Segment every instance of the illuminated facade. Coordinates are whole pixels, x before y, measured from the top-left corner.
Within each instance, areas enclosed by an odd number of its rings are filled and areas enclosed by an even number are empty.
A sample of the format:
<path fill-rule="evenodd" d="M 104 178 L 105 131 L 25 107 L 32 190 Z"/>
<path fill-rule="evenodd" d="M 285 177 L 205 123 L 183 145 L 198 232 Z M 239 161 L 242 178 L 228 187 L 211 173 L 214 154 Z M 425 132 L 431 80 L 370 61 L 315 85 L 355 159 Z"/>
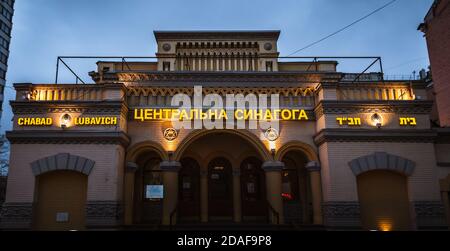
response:
<path fill-rule="evenodd" d="M 347 74 L 337 71 L 337 61 L 280 62 L 277 49 L 278 31 L 234 31 L 172 32 L 156 31 L 155 35 L 158 45 L 156 62 L 98 62 L 98 70 L 89 74 L 96 84 L 14 84 L 18 95 L 11 103 L 14 114 L 14 127 L 7 135 L 11 143 L 11 157 L 6 199 L 3 209 L 1 224 L 2 228 L 41 229 L 56 229 L 115 228 L 160 225 L 207 224 L 212 222 L 255 223 L 385 230 L 395 230 L 445 227 L 449 194 L 439 186 L 445 183 L 450 172 L 442 163 L 450 163 L 450 134 L 431 127 L 429 117 L 433 102 L 427 99 L 426 84 L 420 81 L 383 81 L 379 74 Z M 173 97 L 181 92 L 191 97 L 196 95 L 194 86 L 202 86 L 200 95 L 215 94 L 224 97 L 228 94 L 279 94 L 280 124 L 279 129 L 175 129 L 170 122 Z M 244 108 L 233 116 L 244 116 L 251 108 Z"/>

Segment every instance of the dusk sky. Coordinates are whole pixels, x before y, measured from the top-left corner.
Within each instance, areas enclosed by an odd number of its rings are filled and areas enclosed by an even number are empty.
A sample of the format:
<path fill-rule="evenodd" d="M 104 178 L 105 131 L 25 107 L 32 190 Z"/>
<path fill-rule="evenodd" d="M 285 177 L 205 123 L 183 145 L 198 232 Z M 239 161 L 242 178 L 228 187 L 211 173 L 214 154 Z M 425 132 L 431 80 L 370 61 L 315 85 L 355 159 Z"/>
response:
<path fill-rule="evenodd" d="M 153 35 L 154 30 L 282 30 L 278 45 L 282 57 L 349 24 L 390 1 L 388 0 L 292 0 L 287 1 L 213 0 L 178 0 L 166 1 L 130 0 L 17 0 L 15 6 L 7 82 L 1 127 L 2 131 L 11 129 L 11 120 L 12 116 L 9 102 L 14 96 L 13 83 L 52 83 L 55 79 L 55 66 L 57 56 L 67 55 L 76 56 L 154 56 L 156 45 Z M 361 22 L 338 34 L 295 55 L 300 56 L 382 56 L 385 74 L 394 75 L 408 75 L 428 66 L 426 43 L 422 33 L 417 30 L 417 26 L 421 23 L 433 0 L 400 0 Z M 90 80 L 87 72 L 95 69 L 95 60 L 86 62 L 68 61 L 84 80 Z M 371 62 L 361 62 L 360 67 L 346 68 L 344 63 L 338 70 L 358 72 Z M 76 80 L 66 72 L 62 72 L 61 82 L 70 83 Z"/>

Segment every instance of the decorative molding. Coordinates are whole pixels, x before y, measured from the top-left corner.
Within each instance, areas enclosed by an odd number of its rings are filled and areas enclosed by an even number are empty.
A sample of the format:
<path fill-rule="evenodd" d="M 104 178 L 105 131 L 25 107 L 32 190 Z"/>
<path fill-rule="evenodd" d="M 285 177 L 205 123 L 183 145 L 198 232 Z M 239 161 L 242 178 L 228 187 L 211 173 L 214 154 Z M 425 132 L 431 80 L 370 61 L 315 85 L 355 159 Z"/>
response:
<path fill-rule="evenodd" d="M 129 137 L 126 133 L 122 132 L 78 131 L 58 131 L 36 130 L 28 130 L 26 131 L 10 131 L 6 132 L 6 136 L 11 144 L 119 144 L 125 147 L 127 147 L 130 141 Z"/>
<path fill-rule="evenodd" d="M 285 166 L 285 164 L 283 162 L 279 161 L 267 161 L 263 163 L 262 168 L 263 170 L 267 172 L 276 171 L 281 171 Z"/>
<path fill-rule="evenodd" d="M 428 101 L 416 100 L 412 101 L 390 100 L 357 101 L 341 101 L 321 100 L 317 105 L 315 109 L 316 117 L 319 118 L 325 114 L 347 114 L 370 113 L 386 113 L 409 114 L 430 114 L 432 109 L 433 101 Z"/>
<path fill-rule="evenodd" d="M 105 227 L 118 226 L 122 224 L 123 220 L 123 203 L 116 201 L 88 201 L 86 205 L 86 225 L 88 228 L 101 227 Z"/>
<path fill-rule="evenodd" d="M 256 71 L 250 72 L 213 72 L 191 71 L 187 72 L 183 71 L 164 72 L 158 71 L 144 71 L 140 72 L 134 71 L 132 72 L 118 72 L 104 73 L 102 80 L 110 83 L 121 82 L 139 82 L 143 83 L 148 82 L 154 82 L 174 85 L 185 84 L 191 85 L 195 83 L 200 83 L 206 85 L 213 83 L 220 83 L 221 86 L 226 86 L 230 83 L 238 83 L 242 86 L 259 86 L 268 84 L 275 85 L 271 87 L 276 87 L 281 84 L 315 83 L 314 84 L 324 81 L 339 81 L 342 74 L 334 72 L 309 72 L 306 74 L 303 72 L 260 72 Z M 94 81 L 100 81 L 100 75 L 98 72 L 90 74 Z"/>
<path fill-rule="evenodd" d="M 177 172 L 179 171 L 181 167 L 181 163 L 177 161 L 162 161 L 160 164 L 160 169 L 164 172 Z"/>
<path fill-rule="evenodd" d="M 218 40 L 231 39 L 262 39 L 277 40 L 280 34 L 280 30 L 268 30 L 264 31 L 228 31 L 224 32 L 218 31 L 186 31 L 188 32 L 180 31 L 154 31 L 154 36 L 157 41 L 164 40 L 173 40 L 178 41 L 196 39 Z"/>
<path fill-rule="evenodd" d="M 238 86 L 230 87 L 219 86 L 215 87 L 202 87 L 202 95 L 217 94 L 223 96 L 227 94 L 235 94 L 233 95 L 241 94 L 245 95 L 252 94 L 258 95 L 259 94 L 265 94 L 269 95 L 274 94 L 278 94 L 281 96 L 291 96 L 295 97 L 299 96 L 303 97 L 308 96 L 314 97 L 315 95 L 314 88 L 305 86 L 306 87 L 301 87 L 297 86 L 293 87 L 289 86 L 267 87 L 258 87 Z M 127 96 L 173 96 L 180 93 L 186 94 L 189 96 L 193 96 L 194 92 L 193 86 L 188 86 L 184 87 L 180 86 L 161 86 L 157 87 L 153 86 L 141 86 L 138 85 L 134 86 L 129 86 L 127 89 Z"/>
<path fill-rule="evenodd" d="M 126 116 L 128 112 L 128 108 L 125 102 L 121 101 L 10 101 L 14 115 L 33 114 L 63 113 L 83 113 L 83 115 L 121 115 Z"/>
<path fill-rule="evenodd" d="M 403 174 L 407 176 L 411 176 L 415 168 L 415 162 L 405 158 L 383 152 L 375 152 L 374 154 L 363 156 L 352 160 L 348 163 L 354 175 L 357 176 L 363 173 L 374 170 L 384 170 L 395 171 Z"/>
<path fill-rule="evenodd" d="M 330 128 L 322 130 L 314 136 L 314 141 L 317 146 L 329 142 L 404 142 L 427 143 L 433 143 L 437 136 L 436 132 L 430 129 L 362 129 L 340 128 Z"/>
<path fill-rule="evenodd" d="M 33 203 L 3 203 L 0 214 L 0 229 L 31 229 L 32 225 Z"/>
<path fill-rule="evenodd" d="M 59 154 L 43 158 L 35 161 L 30 164 L 34 176 L 36 176 L 44 174 L 48 172 L 62 170 L 66 170 L 79 172 L 86 175 L 90 174 L 95 164 L 95 161 L 82 157 L 69 154 L 71 153 L 61 153 Z"/>
<path fill-rule="evenodd" d="M 321 170 L 321 166 L 319 162 L 317 161 L 310 161 L 306 164 L 305 168 L 310 172 L 317 172 Z"/>
<path fill-rule="evenodd" d="M 126 172 L 134 173 L 139 168 L 137 164 L 133 162 L 127 162 L 126 165 Z"/>
<path fill-rule="evenodd" d="M 436 140 L 436 143 L 439 144 L 450 144 L 450 128 L 448 127 L 446 128 L 435 128 L 433 129 L 437 132 L 438 136 Z"/>
<path fill-rule="evenodd" d="M 329 201 L 331 202 L 326 202 L 322 204 L 324 220 L 324 225 L 328 227 L 338 227 L 336 228 L 344 227 L 359 228 L 361 227 L 360 212 L 360 207 L 359 202 L 355 201 Z"/>
<path fill-rule="evenodd" d="M 414 201 L 413 204 L 415 210 L 416 216 L 416 223 L 418 228 L 423 228 L 434 227 L 432 228 L 441 227 L 446 227 L 446 219 L 444 206 L 441 201 Z"/>

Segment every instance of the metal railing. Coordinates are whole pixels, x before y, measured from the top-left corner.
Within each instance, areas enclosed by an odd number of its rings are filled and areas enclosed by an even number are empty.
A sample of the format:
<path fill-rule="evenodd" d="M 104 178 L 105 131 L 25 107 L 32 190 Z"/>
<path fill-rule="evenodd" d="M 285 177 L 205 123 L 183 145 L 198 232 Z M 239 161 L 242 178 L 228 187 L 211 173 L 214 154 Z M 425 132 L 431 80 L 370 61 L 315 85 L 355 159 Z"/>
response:
<path fill-rule="evenodd" d="M 174 225 L 175 221 L 174 219 L 176 214 L 178 210 L 178 204 L 179 206 L 178 202 L 177 202 L 174 209 L 172 210 L 170 214 L 169 225 L 169 230 L 172 230 Z"/>
<path fill-rule="evenodd" d="M 355 60 L 370 60 L 371 63 L 361 72 L 357 72 L 352 82 L 356 82 L 370 69 L 375 65 L 378 65 L 379 71 L 382 77 L 383 75 L 383 66 L 381 57 L 376 56 L 363 56 L 359 57 L 347 56 L 329 56 L 331 57 L 323 56 L 280 56 L 276 57 L 260 56 L 256 56 L 257 59 L 276 59 L 282 61 L 277 61 L 282 63 L 287 61 L 295 59 L 304 60 L 306 61 L 292 61 L 294 62 L 305 63 L 309 63 L 306 71 L 309 71 L 313 65 L 317 67 L 317 63 L 321 61 L 328 60 L 348 59 Z M 132 70 L 129 64 L 129 60 L 148 60 L 149 63 L 152 60 L 176 58 L 179 56 L 161 56 L 157 57 L 153 56 L 57 56 L 56 69 L 55 84 L 58 84 L 59 80 L 60 64 L 64 66 L 75 76 L 77 85 L 80 82 L 84 84 L 87 83 L 67 64 L 66 60 L 71 59 L 104 59 L 117 60 L 112 62 L 121 64 L 120 68 L 124 71 L 126 67 L 129 71 L 133 71 Z"/>
<path fill-rule="evenodd" d="M 267 200 L 266 199 L 266 204 L 268 208 L 272 215 L 272 217 L 275 217 L 275 221 L 278 226 L 280 223 L 280 218 L 279 214 Z M 268 220 L 269 224 L 272 223 L 273 223 L 272 219 L 269 214 Z"/>

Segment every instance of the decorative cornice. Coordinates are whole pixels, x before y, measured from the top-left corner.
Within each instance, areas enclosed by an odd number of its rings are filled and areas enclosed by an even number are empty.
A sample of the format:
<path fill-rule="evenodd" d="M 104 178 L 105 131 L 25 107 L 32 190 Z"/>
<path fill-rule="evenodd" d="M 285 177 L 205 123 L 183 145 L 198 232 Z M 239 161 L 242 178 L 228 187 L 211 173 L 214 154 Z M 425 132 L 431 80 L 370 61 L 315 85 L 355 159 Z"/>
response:
<path fill-rule="evenodd" d="M 126 133 L 122 132 L 103 132 L 81 131 L 58 131 L 36 130 L 28 130 L 26 131 L 12 131 L 6 132 L 6 136 L 12 144 L 119 144 L 125 147 L 129 146 L 130 138 Z"/>
<path fill-rule="evenodd" d="M 377 112 L 378 113 L 386 113 L 409 114 L 430 114 L 432 109 L 433 101 L 423 101 L 419 100 L 411 101 L 386 101 L 388 100 L 380 101 L 335 101 L 323 100 L 318 103 L 315 109 L 316 117 L 319 118 L 325 114 L 346 114 L 369 113 Z"/>
<path fill-rule="evenodd" d="M 14 115 L 23 114 L 44 114 L 48 113 L 69 112 L 81 113 L 86 114 L 119 115 L 127 115 L 128 109 L 126 102 L 118 101 L 10 101 Z"/>
<path fill-rule="evenodd" d="M 207 31 L 201 30 L 203 31 L 154 31 L 154 36 L 157 41 L 162 40 L 167 40 L 206 39 L 210 40 L 213 39 L 222 39 L 220 40 L 229 39 L 273 39 L 277 40 L 280 34 L 280 30 L 272 30 L 250 31 L 241 30 L 219 31 Z"/>
<path fill-rule="evenodd" d="M 352 129 L 348 128 L 336 129 L 329 128 L 322 130 L 314 136 L 314 141 L 317 146 L 327 142 L 407 142 L 430 143 L 434 142 L 437 136 L 436 132 L 432 130 L 410 129 Z"/>
<path fill-rule="evenodd" d="M 172 72 L 154 71 L 116 71 L 118 72 L 104 73 L 102 79 L 107 82 L 148 82 L 161 84 L 180 85 L 184 85 L 191 86 L 195 83 L 206 85 L 213 83 L 219 83 L 222 85 L 228 85 L 238 83 L 244 86 L 251 86 L 272 85 L 276 86 L 282 84 L 317 83 L 325 81 L 330 82 L 338 82 L 343 74 L 335 72 L 214 72 L 176 71 Z M 92 73 L 90 74 L 94 81 L 99 81 L 100 77 L 99 73 Z"/>
<path fill-rule="evenodd" d="M 439 144 L 450 144 L 450 128 L 448 127 L 446 128 L 433 128 L 433 130 L 435 130 L 437 132 L 438 136 L 436 140 L 436 143 Z"/>

